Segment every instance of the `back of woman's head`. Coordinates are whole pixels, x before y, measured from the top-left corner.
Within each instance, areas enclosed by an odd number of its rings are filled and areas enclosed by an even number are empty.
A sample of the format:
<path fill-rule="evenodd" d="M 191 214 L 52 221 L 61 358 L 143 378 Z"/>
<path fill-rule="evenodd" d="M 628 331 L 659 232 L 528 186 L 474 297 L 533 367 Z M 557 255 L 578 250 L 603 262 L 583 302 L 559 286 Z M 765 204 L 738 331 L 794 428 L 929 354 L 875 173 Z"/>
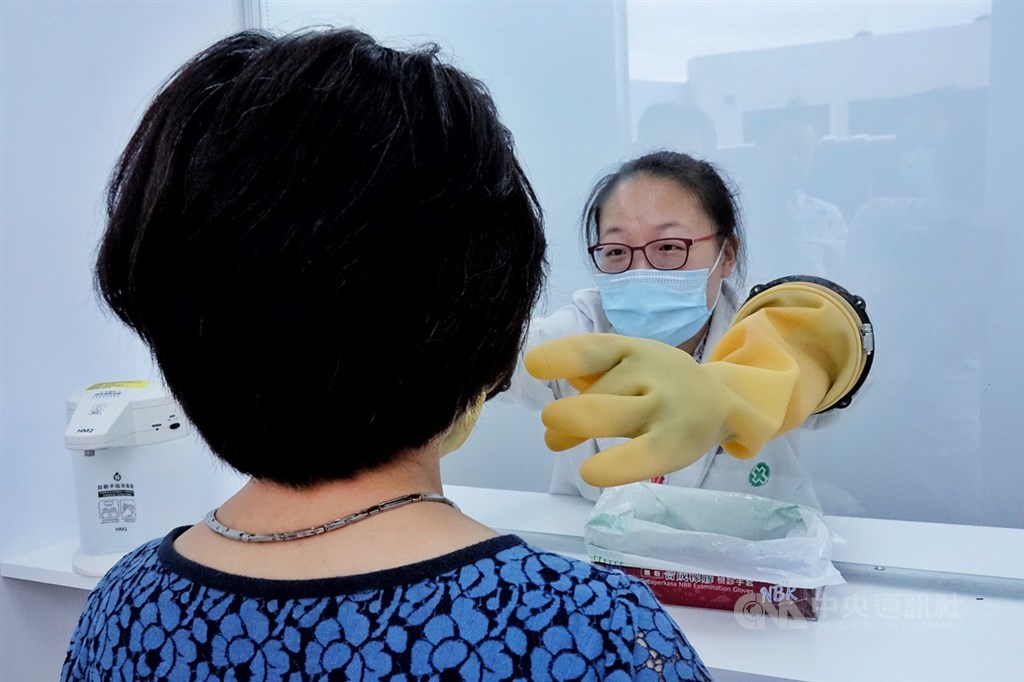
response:
<path fill-rule="evenodd" d="M 115 168 L 108 194 L 108 224 L 97 262 L 97 282 L 109 306 L 149 344 L 168 384 L 211 448 L 236 468 L 260 478 L 299 486 L 342 478 L 384 463 L 405 449 L 422 446 L 444 430 L 482 393 L 508 381 L 544 275 L 544 240 L 539 206 L 484 86 L 436 57 L 436 47 L 403 52 L 382 47 L 367 35 L 351 30 L 328 30 L 277 37 L 250 31 L 220 41 L 183 66 L 153 101 Z"/>
<path fill-rule="evenodd" d="M 734 271 L 734 278 L 742 282 L 744 243 L 737 194 L 723 175 L 712 163 L 676 151 L 660 150 L 637 157 L 623 163 L 615 170 L 599 179 L 591 190 L 582 213 L 583 238 L 589 246 L 598 243 L 601 211 L 610 196 L 621 183 L 631 178 L 643 175 L 670 180 L 691 193 L 696 198 L 704 212 L 716 227 L 716 235 L 720 244 L 729 239 L 734 239 L 738 252 L 738 266 Z"/>

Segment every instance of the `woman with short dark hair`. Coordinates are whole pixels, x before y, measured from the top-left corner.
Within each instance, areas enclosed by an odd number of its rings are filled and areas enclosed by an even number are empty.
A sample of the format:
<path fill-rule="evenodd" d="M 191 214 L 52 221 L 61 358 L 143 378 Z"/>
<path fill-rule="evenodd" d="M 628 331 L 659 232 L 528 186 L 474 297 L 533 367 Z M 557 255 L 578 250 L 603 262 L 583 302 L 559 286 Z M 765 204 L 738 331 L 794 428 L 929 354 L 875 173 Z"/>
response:
<path fill-rule="evenodd" d="M 543 277 L 545 248 L 540 208 L 484 86 L 437 58 L 436 48 L 397 52 L 354 30 L 326 30 L 276 37 L 250 31 L 220 41 L 183 66 L 151 104 L 115 169 L 108 195 L 108 225 L 97 260 L 97 283 L 108 305 L 148 343 L 169 387 L 214 452 L 252 480 L 192 528 L 181 528 L 130 553 L 105 576 L 89 599 L 65 661 L 63 679 L 283 680 L 288 679 L 708 679 L 699 658 L 645 586 L 625 576 L 530 547 L 514 536 L 500 535 L 464 515 L 442 493 L 439 459 L 464 441 L 485 398 L 507 387 Z"/>

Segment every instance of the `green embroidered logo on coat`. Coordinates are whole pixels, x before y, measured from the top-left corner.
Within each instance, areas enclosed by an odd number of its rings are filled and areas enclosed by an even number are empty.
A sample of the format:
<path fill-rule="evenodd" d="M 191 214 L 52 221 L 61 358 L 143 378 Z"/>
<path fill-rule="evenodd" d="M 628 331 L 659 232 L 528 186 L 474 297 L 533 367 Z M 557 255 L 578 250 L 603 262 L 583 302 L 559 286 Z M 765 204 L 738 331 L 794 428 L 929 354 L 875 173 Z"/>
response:
<path fill-rule="evenodd" d="M 749 474 L 748 479 L 749 483 L 754 487 L 759 487 L 767 483 L 770 477 L 771 469 L 765 462 L 760 462 L 753 467 Z"/>

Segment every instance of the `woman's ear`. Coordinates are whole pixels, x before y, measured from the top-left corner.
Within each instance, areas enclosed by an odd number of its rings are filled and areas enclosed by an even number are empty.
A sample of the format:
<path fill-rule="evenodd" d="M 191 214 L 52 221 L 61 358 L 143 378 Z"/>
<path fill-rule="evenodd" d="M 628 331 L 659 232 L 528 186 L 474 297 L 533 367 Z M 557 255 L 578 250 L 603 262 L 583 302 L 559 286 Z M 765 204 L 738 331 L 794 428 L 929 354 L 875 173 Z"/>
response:
<path fill-rule="evenodd" d="M 450 430 L 442 439 L 439 446 L 439 453 L 442 457 L 456 450 L 466 442 L 482 411 L 486 396 L 485 392 L 481 393 L 475 401 L 456 421 Z"/>
<path fill-rule="evenodd" d="M 734 235 L 727 238 L 723 246 L 723 252 L 722 257 L 723 261 L 722 274 L 723 279 L 728 277 L 733 271 L 736 265 L 737 261 L 739 246 L 738 240 Z"/>

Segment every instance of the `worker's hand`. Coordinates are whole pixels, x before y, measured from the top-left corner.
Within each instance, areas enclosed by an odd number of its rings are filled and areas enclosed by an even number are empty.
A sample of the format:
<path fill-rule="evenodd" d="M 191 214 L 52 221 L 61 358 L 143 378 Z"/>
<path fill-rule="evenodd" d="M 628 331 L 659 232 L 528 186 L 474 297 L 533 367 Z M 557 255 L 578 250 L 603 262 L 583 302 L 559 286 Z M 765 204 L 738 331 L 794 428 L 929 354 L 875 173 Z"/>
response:
<path fill-rule="evenodd" d="M 547 429 L 544 440 L 552 450 L 562 451 L 590 438 L 620 436 L 632 439 L 588 458 L 581 466 L 581 476 L 592 485 L 604 487 L 639 481 L 671 472 L 689 465 L 732 434 L 727 422 L 735 397 L 685 352 L 660 342 L 608 334 L 585 334 L 559 339 L 534 348 L 524 357 L 528 372 L 540 380 L 567 379 L 581 394 L 556 401 L 545 408 L 541 417 Z"/>

